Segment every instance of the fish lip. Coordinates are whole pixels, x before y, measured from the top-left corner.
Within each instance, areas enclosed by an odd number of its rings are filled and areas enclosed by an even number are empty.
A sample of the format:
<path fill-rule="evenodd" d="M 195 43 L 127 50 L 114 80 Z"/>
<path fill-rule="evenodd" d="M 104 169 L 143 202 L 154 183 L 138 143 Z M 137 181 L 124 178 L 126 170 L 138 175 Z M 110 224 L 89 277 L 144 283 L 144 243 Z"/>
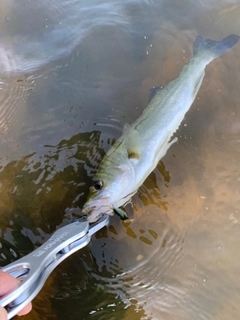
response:
<path fill-rule="evenodd" d="M 97 207 L 91 206 L 87 206 L 82 208 L 82 213 L 86 215 L 90 214 L 93 210 L 94 212 L 94 209 Z"/>
<path fill-rule="evenodd" d="M 96 207 L 91 206 L 87 206 L 84 208 L 83 206 L 82 213 L 87 217 L 87 221 L 90 223 L 93 223 L 97 221 L 101 212 L 97 212 L 97 215 L 96 212 Z"/>
<path fill-rule="evenodd" d="M 111 215 L 113 214 L 112 211 L 109 206 L 106 206 L 106 210 L 104 210 L 104 206 L 99 206 L 101 207 L 95 206 L 90 206 L 85 208 L 81 211 L 87 216 L 87 220 L 89 223 L 93 223 L 97 221 L 102 213 L 109 214 L 107 215 Z"/>
<path fill-rule="evenodd" d="M 90 206 L 85 205 L 87 206 L 84 205 L 82 210 L 82 214 L 83 213 L 86 215 L 90 214 L 95 211 L 99 211 L 101 213 L 106 213 L 110 211 L 112 211 L 111 205 L 110 207 L 109 205 L 103 206 L 105 205 L 98 206 L 94 206 L 88 205 Z"/>

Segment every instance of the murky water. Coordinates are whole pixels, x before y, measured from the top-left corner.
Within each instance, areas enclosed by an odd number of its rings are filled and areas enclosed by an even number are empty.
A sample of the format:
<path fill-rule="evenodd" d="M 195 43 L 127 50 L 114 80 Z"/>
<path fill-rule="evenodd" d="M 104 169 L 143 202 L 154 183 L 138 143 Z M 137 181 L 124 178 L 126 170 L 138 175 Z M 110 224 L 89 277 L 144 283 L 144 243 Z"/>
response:
<path fill-rule="evenodd" d="M 124 122 L 133 122 L 147 105 L 149 88 L 165 84 L 177 75 L 192 55 L 192 45 L 197 34 L 214 39 L 220 39 L 231 33 L 240 34 L 240 5 L 238 0 L 167 1 L 163 0 L 99 1 L 33 1 L 1 0 L 0 13 L 0 143 L 0 208 L 1 266 L 5 265 L 39 246 L 59 227 L 65 225 L 80 214 L 93 176 L 102 157 L 121 132 Z M 111 218 L 111 226 L 97 233 L 90 246 L 72 256 L 55 270 L 33 304 L 33 310 L 25 319 L 185 319 L 238 319 L 240 314 L 240 252 L 238 244 L 240 240 L 240 124 L 240 91 L 240 44 L 207 66 L 205 79 L 197 98 L 178 131 L 179 142 L 173 145 L 133 199 L 133 208 L 127 207 L 130 220 L 123 222 L 117 217 Z"/>

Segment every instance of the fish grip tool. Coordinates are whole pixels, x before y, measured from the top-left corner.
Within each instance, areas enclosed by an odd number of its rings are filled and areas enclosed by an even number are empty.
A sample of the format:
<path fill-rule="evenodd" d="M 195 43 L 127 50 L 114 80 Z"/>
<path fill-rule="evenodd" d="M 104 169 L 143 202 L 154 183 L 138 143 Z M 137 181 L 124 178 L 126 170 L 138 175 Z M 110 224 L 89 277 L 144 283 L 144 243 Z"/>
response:
<path fill-rule="evenodd" d="M 0 306 L 5 307 L 8 314 L 8 319 L 11 319 L 15 315 L 35 297 L 42 288 L 46 280 L 52 271 L 64 260 L 70 255 L 86 246 L 90 241 L 93 234 L 109 224 L 109 215 L 105 214 L 100 214 L 98 221 L 90 225 L 87 221 L 78 220 L 57 230 L 45 243 L 31 253 L 0 269 L 21 280 L 21 282 L 17 288 L 2 298 L 0 300 Z"/>

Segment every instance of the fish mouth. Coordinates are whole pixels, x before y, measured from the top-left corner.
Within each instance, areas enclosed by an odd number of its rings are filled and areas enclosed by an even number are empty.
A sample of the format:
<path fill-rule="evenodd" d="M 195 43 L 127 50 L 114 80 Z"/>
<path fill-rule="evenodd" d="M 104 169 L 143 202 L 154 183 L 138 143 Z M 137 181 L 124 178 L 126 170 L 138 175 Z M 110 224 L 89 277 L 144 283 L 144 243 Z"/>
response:
<path fill-rule="evenodd" d="M 85 215 L 87 215 L 92 211 L 93 211 L 95 207 L 91 206 L 86 206 L 84 205 L 82 209 L 82 213 Z"/>
<path fill-rule="evenodd" d="M 87 219 L 89 223 L 91 223 L 96 222 L 99 218 L 100 214 L 105 213 L 111 215 L 113 215 L 113 213 L 112 209 L 107 206 L 104 207 L 104 206 L 99 207 L 95 206 L 85 206 L 87 207 L 83 207 L 82 211 L 84 215 L 87 215 Z"/>

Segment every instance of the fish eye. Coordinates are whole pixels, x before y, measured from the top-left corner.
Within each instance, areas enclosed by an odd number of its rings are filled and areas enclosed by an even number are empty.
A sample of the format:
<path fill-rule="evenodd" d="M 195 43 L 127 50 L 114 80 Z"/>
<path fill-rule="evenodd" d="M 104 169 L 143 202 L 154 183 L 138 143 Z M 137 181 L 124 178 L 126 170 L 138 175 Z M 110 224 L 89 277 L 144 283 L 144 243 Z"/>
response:
<path fill-rule="evenodd" d="M 102 189 L 103 185 L 103 184 L 101 180 L 97 180 L 99 181 L 96 181 L 92 187 L 92 190 L 95 191 L 100 191 Z"/>

